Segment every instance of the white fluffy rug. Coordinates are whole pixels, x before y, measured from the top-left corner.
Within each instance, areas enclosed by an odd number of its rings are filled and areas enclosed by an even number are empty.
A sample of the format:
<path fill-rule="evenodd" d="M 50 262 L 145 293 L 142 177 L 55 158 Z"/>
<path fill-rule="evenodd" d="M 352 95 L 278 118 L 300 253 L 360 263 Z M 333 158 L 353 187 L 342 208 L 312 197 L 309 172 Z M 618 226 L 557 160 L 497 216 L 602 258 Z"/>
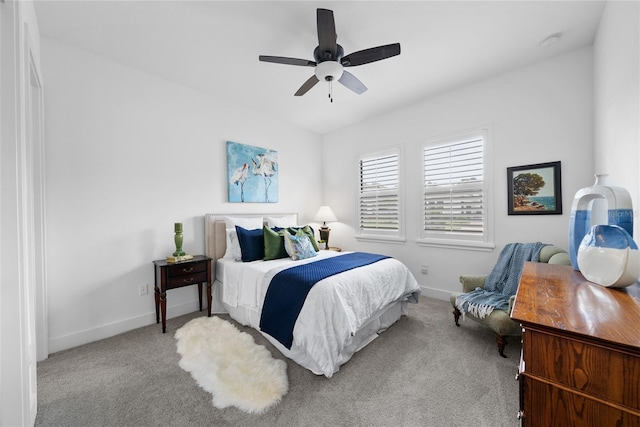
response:
<path fill-rule="evenodd" d="M 264 346 L 256 344 L 252 336 L 237 329 L 232 323 L 214 316 L 209 318 L 202 317 L 191 320 L 176 332 L 177 350 L 181 357 L 179 366 L 190 374 L 202 388 L 213 395 L 212 404 L 218 408 L 233 406 L 250 413 L 261 413 L 279 402 L 288 391 L 287 364 L 282 360 L 274 359 L 269 351 Z"/>

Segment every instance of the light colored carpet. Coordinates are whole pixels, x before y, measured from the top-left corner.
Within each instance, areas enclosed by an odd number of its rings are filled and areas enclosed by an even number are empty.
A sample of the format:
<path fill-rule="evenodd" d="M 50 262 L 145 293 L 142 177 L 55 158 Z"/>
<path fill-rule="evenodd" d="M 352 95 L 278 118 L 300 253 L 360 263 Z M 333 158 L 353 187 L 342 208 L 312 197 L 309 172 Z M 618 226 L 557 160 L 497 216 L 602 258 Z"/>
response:
<path fill-rule="evenodd" d="M 160 325 L 154 324 L 103 340 L 53 354 L 46 360 L 38 363 L 38 410 L 36 426 L 181 426 L 233 426 L 260 427 L 279 426 L 382 427 L 387 426 L 420 427 L 517 427 L 516 415 L 518 408 L 518 384 L 514 378 L 517 371 L 521 347 L 518 339 L 511 339 L 505 351 L 507 359 L 498 356 L 494 333 L 469 319 L 459 327 L 455 327 L 450 302 L 421 297 L 419 304 L 409 304 L 409 313 L 358 353 L 331 378 L 316 375 L 285 358 L 259 332 L 236 325 L 270 351 L 273 357 L 286 362 L 290 389 L 280 403 L 261 414 L 248 414 L 234 407 L 218 409 L 211 405 L 211 395 L 199 387 L 187 372 L 179 368 L 174 336 L 175 331 L 192 319 L 203 316 L 203 311 L 167 320 L 167 333 L 163 334 Z"/>
<path fill-rule="evenodd" d="M 216 316 L 210 318 L 202 317 L 191 320 L 175 333 L 177 352 L 182 356 L 178 365 L 191 374 L 194 379 L 202 388 L 212 394 L 212 402 L 215 407 L 221 409 L 232 406 L 249 413 L 262 413 L 270 407 L 278 403 L 288 390 L 287 365 L 283 360 L 274 359 L 264 346 L 256 344 L 252 336 L 244 332 L 240 332 L 233 324 Z"/>

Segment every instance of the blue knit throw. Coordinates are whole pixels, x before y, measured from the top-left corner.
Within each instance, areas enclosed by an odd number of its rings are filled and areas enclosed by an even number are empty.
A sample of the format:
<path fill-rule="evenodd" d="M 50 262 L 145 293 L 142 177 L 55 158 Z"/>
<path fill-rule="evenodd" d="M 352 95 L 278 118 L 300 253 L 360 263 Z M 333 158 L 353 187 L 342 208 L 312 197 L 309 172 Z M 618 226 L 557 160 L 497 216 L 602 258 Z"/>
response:
<path fill-rule="evenodd" d="M 517 291 L 523 266 L 525 261 L 537 262 L 542 248 L 547 245 L 539 242 L 534 243 L 513 243 L 507 244 L 500 254 L 497 263 L 485 281 L 484 289 L 477 288 L 473 291 L 460 295 L 456 300 L 456 307 L 464 314 L 469 313 L 478 318 L 483 318 L 491 314 L 494 309 L 508 310 L 510 297 L 514 295 Z"/>
<path fill-rule="evenodd" d="M 377 262 L 383 259 L 389 258 L 388 256 L 361 252 L 354 252 L 292 267 L 279 272 L 272 278 L 266 293 L 260 320 L 260 330 L 272 336 L 290 350 L 293 342 L 293 330 L 299 314 L 312 287 L 319 281 L 342 272 Z"/>

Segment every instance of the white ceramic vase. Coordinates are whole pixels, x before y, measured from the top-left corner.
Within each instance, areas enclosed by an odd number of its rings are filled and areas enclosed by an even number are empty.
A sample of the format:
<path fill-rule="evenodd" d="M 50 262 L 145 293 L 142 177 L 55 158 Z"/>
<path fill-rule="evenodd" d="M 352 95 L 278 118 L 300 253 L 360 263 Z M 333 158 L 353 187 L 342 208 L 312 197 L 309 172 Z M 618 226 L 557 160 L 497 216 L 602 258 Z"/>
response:
<path fill-rule="evenodd" d="M 605 175 L 596 175 L 596 180 L 593 186 L 588 187 L 581 189 L 575 194 L 570 215 L 569 234 L 569 252 L 572 264 L 574 269 L 581 270 L 578 266 L 577 255 L 579 247 L 583 238 L 589 231 L 592 224 L 591 212 L 593 203 L 597 199 L 603 199 L 607 204 L 607 223 L 610 225 L 616 225 L 621 227 L 627 231 L 633 237 L 633 211 L 631 198 L 627 190 L 621 187 L 610 186 L 604 181 Z"/>
<path fill-rule="evenodd" d="M 605 287 L 620 288 L 635 284 L 640 276 L 640 252 L 635 242 L 629 233 L 620 226 L 612 225 L 594 225 L 582 240 L 577 253 L 577 262 L 581 273 L 589 281 Z"/>

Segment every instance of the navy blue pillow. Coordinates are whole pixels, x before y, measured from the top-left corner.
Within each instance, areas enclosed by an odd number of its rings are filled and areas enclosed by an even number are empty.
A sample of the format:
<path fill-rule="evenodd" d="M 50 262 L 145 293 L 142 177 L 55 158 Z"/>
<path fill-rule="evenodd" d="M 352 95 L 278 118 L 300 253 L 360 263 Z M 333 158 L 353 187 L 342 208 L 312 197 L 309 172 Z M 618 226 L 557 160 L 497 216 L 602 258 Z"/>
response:
<path fill-rule="evenodd" d="M 243 262 L 247 262 L 261 260 L 264 258 L 264 245 L 263 230 L 261 229 L 248 230 L 236 225 L 236 229 L 241 250 L 241 258 Z"/>

